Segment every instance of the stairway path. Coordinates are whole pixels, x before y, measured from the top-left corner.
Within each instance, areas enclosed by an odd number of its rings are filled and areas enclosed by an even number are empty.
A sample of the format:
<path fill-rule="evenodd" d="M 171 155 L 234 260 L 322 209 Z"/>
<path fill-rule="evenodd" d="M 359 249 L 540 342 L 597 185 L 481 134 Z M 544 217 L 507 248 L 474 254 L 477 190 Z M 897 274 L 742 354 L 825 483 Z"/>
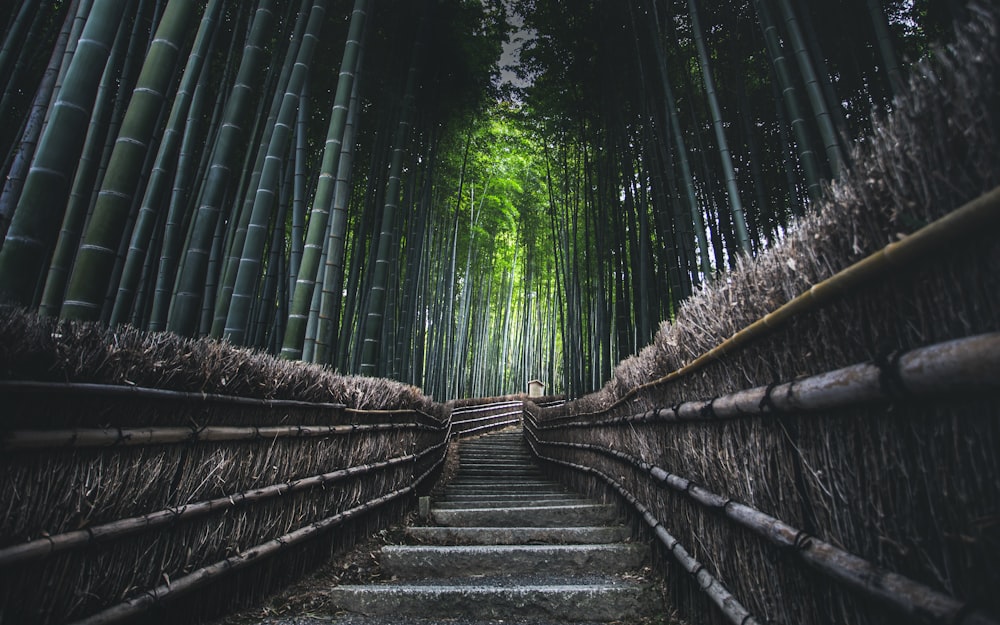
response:
<path fill-rule="evenodd" d="M 381 553 L 383 583 L 337 586 L 326 591 L 326 602 L 349 614 L 340 620 L 320 622 L 344 624 L 391 623 L 592 623 L 633 622 L 655 616 L 662 603 L 654 589 L 637 575 L 648 558 L 648 547 L 630 541 L 614 507 L 589 500 L 546 477 L 536 465 L 524 443 L 520 428 L 461 442 L 460 465 L 454 479 L 432 496 L 429 524 L 405 529 L 408 544 L 383 546 Z"/>

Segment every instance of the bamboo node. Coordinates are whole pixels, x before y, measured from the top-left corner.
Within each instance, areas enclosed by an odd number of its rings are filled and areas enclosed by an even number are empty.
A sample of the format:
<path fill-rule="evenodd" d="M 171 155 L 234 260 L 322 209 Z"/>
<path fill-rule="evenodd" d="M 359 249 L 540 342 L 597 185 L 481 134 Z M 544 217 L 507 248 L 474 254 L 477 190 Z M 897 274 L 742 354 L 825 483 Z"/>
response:
<path fill-rule="evenodd" d="M 878 383 L 881 390 L 887 397 L 894 399 L 901 399 L 910 395 L 902 376 L 900 366 L 900 359 L 904 354 L 903 350 L 892 350 L 892 351 L 880 354 L 873 360 L 873 364 L 879 369 Z"/>

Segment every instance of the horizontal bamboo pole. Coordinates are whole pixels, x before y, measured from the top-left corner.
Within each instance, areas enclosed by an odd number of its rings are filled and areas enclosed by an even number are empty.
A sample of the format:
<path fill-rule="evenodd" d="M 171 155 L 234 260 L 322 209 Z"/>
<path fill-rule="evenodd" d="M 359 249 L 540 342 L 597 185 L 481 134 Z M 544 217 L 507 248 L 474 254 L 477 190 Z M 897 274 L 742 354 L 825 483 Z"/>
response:
<path fill-rule="evenodd" d="M 464 415 L 469 413 L 495 410 L 521 406 L 523 402 L 521 401 L 509 401 L 507 402 L 495 403 L 479 405 L 471 407 L 463 407 L 453 408 L 452 411 L 453 418 L 458 415 Z"/>
<path fill-rule="evenodd" d="M 613 410 L 646 390 L 668 383 L 692 373 L 736 350 L 783 327 L 796 316 L 814 311 L 839 298 L 871 285 L 890 275 L 893 270 L 903 268 L 944 251 L 953 250 L 966 238 L 994 234 L 1000 221 L 1000 187 L 996 187 L 909 235 L 890 244 L 817 284 L 768 314 L 735 333 L 729 338 L 685 365 L 657 379 L 631 389 L 607 409 L 591 413 L 583 413 L 574 416 L 594 415 Z"/>
<path fill-rule="evenodd" d="M 758 621 L 725 587 L 719 580 L 709 573 L 705 567 L 688 553 L 680 543 L 653 514 L 651 510 L 641 502 L 620 482 L 600 470 L 542 455 L 537 449 L 536 444 L 544 444 L 530 430 L 526 430 L 529 434 L 526 439 L 535 456 L 543 460 L 597 476 L 611 486 L 637 511 L 659 540 L 670 552 L 682 567 L 695 578 L 701 591 L 705 593 L 727 619 L 735 625 L 757 625 Z"/>
<path fill-rule="evenodd" d="M 394 409 L 390 410 L 374 409 L 344 408 L 343 412 L 346 414 L 353 414 L 366 417 L 385 417 L 398 416 L 402 417 L 411 416 L 419 416 L 429 420 L 432 426 L 442 429 L 445 427 L 445 422 L 437 417 L 417 408 Z"/>
<path fill-rule="evenodd" d="M 51 448 L 66 449 L 155 445 L 201 442 L 221 442 L 255 440 L 270 441 L 281 438 L 315 438 L 401 430 L 438 431 L 438 428 L 417 423 L 379 423 L 329 426 L 309 425 L 233 427 L 225 426 L 188 427 L 116 428 L 88 428 L 48 430 L 17 430 L 0 433 L 0 450 L 6 451 L 47 449 Z"/>
<path fill-rule="evenodd" d="M 54 554 L 84 547 L 91 544 L 113 541 L 133 534 L 151 530 L 179 521 L 185 521 L 242 505 L 257 503 L 285 495 L 325 486 L 370 473 L 410 463 L 416 463 L 425 456 L 444 447 L 447 443 L 443 441 L 420 452 L 373 463 L 366 464 L 259 488 L 215 499 L 173 507 L 136 517 L 127 518 L 88 528 L 45 537 L 0 549 L 0 569 L 42 559 Z"/>
<path fill-rule="evenodd" d="M 216 404 L 251 407 L 326 410 L 369 417 L 402 416 L 416 415 L 429 419 L 432 425 L 440 428 L 444 427 L 442 420 L 421 410 L 412 408 L 388 410 L 381 410 L 350 408 L 343 404 L 294 400 L 251 398 L 239 396 L 196 392 L 188 392 L 137 386 L 91 383 L 8 380 L 0 380 L 0 393 L 28 392 L 33 393 L 75 393 L 100 397 L 153 399 Z"/>
<path fill-rule="evenodd" d="M 474 433 L 478 433 L 498 429 L 512 425 L 516 425 L 520 423 L 520 416 L 519 418 L 488 424 L 466 429 L 453 430 L 452 435 L 454 437 L 459 437 L 468 435 Z"/>
<path fill-rule="evenodd" d="M 72 625 L 110 625 L 136 618 L 155 606 L 201 588 L 217 579 L 249 566 L 264 558 L 287 550 L 309 539 L 317 536 L 355 517 L 413 492 L 443 461 L 443 457 L 433 466 L 407 486 L 390 492 L 357 506 L 246 550 L 240 553 L 149 590 L 133 598 L 77 622 Z"/>
<path fill-rule="evenodd" d="M 513 415 L 520 415 L 522 411 L 519 409 L 517 410 L 504 412 L 496 414 L 491 414 L 486 416 L 467 419 L 453 419 L 453 425 L 458 426 L 465 424 L 482 422 L 496 419 L 509 417 Z"/>
<path fill-rule="evenodd" d="M 1000 388 L 1000 331 L 945 342 L 912 350 L 899 356 L 895 361 L 882 364 L 863 363 L 777 385 L 747 389 L 706 401 L 685 402 L 670 408 L 655 409 L 639 414 L 600 420 L 580 420 L 539 424 L 539 430 L 614 426 L 627 423 L 660 421 L 667 422 L 726 419 L 781 413 L 815 412 L 880 402 L 908 396 L 925 397 L 950 393 L 997 392 Z"/>
<path fill-rule="evenodd" d="M 346 405 L 337 403 L 310 402 L 295 400 L 248 398 L 240 396 L 193 392 L 187 392 L 136 386 L 89 383 L 0 380 L 0 392 L 65 393 L 75 393 L 105 397 L 122 397 L 152 399 L 163 399 L 253 407 L 276 408 L 302 408 L 338 411 L 346 410 Z"/>
<path fill-rule="evenodd" d="M 660 467 L 648 463 L 625 452 L 591 444 L 541 440 L 536 438 L 539 445 L 595 452 L 621 461 L 647 473 L 658 483 L 686 496 L 702 506 L 722 513 L 725 517 L 764 538 L 779 548 L 793 552 L 809 565 L 854 591 L 876 600 L 907 617 L 921 622 L 944 625 L 959 622 L 970 625 L 1000 625 L 989 615 L 947 595 L 897 573 L 887 570 L 790 525 L 781 520 L 741 503 L 703 488 L 684 477 L 673 474 Z"/>

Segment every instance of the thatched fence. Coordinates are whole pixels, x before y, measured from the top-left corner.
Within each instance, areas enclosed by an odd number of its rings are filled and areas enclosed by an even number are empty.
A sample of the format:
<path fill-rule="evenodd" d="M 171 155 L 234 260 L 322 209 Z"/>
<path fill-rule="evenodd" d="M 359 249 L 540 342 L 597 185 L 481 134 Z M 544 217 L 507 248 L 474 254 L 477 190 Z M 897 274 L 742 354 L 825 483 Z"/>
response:
<path fill-rule="evenodd" d="M 89 325 L 60 324 L 5 310 L 0 325 L 0 400 L 4 417 L 0 421 L 0 623 L 103 623 L 200 618 L 262 596 L 382 526 L 398 521 L 420 493 L 430 488 L 443 462 L 450 432 L 448 409 L 421 397 L 414 389 L 388 382 L 336 376 L 317 368 L 279 361 L 224 345 L 130 332 L 108 333 Z M 145 386 L 161 370 L 161 388 Z"/>
<path fill-rule="evenodd" d="M 963 39 L 917 71 L 910 93 L 854 157 L 854 170 L 833 186 L 818 214 L 803 221 L 775 248 L 691 299 L 641 354 L 622 363 L 603 391 L 552 410 L 526 405 L 527 442 L 557 477 L 619 502 L 660 548 L 672 601 L 689 622 L 816 624 L 849 623 L 1000 623 L 1000 291 L 1000 8 L 979 2 Z"/>

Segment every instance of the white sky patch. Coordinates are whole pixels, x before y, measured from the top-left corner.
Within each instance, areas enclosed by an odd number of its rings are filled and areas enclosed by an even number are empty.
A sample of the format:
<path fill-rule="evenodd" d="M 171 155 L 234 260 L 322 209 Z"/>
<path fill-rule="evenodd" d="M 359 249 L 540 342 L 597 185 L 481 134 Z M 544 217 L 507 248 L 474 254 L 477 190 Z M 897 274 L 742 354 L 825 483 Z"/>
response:
<path fill-rule="evenodd" d="M 516 88 L 524 88 L 531 84 L 530 80 L 523 80 L 516 75 L 514 68 L 520 64 L 520 52 L 525 43 L 535 38 L 536 34 L 534 30 L 524 28 L 523 17 L 512 12 L 511 7 L 507 3 L 507 20 L 513 29 L 509 41 L 503 44 L 503 50 L 500 60 L 500 86 L 510 85 Z"/>

